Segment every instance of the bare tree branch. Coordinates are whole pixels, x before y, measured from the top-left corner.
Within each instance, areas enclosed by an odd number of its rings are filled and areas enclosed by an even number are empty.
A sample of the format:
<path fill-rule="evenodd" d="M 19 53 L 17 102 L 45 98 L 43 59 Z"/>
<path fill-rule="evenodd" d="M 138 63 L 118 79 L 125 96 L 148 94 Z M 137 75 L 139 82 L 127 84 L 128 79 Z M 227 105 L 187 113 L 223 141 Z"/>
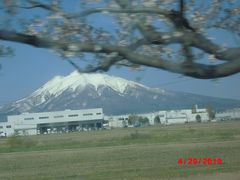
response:
<path fill-rule="evenodd" d="M 174 6 L 172 9 L 161 6 L 154 6 L 150 7 L 146 1 L 144 5 L 136 6 L 132 1 L 124 0 L 115 0 L 116 3 L 114 8 L 97 8 L 85 10 L 78 13 L 68 12 L 57 3 L 52 5 L 34 0 L 28 0 L 28 6 L 22 6 L 18 4 L 12 4 L 16 8 L 33 9 L 40 8 L 50 12 L 42 21 L 44 25 L 43 29 L 34 27 L 39 23 L 33 21 L 26 30 L 17 32 L 13 30 L 0 29 L 0 40 L 17 42 L 31 45 L 35 47 L 53 49 L 61 54 L 70 53 L 76 56 L 85 53 L 99 54 L 100 59 L 96 59 L 95 66 L 90 66 L 87 68 L 80 68 L 75 62 L 68 59 L 69 63 L 81 72 L 86 72 L 107 71 L 114 65 L 119 64 L 123 66 L 142 65 L 156 68 L 197 78 L 207 79 L 228 76 L 240 72 L 240 47 L 233 48 L 221 46 L 208 38 L 202 33 L 201 28 L 193 22 L 197 20 L 192 19 L 191 24 L 199 28 L 192 28 L 187 18 L 189 18 L 188 13 L 184 11 L 189 8 L 185 0 L 178 0 L 179 6 L 176 11 Z M 117 28 L 117 37 L 110 31 L 92 26 L 87 20 L 87 16 L 96 13 L 107 13 L 111 13 L 114 20 L 118 23 Z M 218 60 L 215 64 L 207 64 L 203 61 L 195 62 L 195 54 L 193 48 L 212 56 Z M 182 50 L 182 55 L 184 60 L 177 61 L 170 59 L 174 56 L 170 56 L 163 50 L 170 51 L 165 47 L 176 44 L 180 45 L 178 49 Z M 161 29 L 157 29 L 154 23 L 157 18 L 166 21 L 166 26 L 170 27 L 167 32 Z M 118 55 L 110 58 L 102 59 L 104 57 L 112 53 L 116 53 Z M 201 14 L 195 14 L 193 18 L 201 18 Z M 221 22 L 216 22 L 220 26 Z M 233 19 L 231 17 L 228 21 Z"/>
<path fill-rule="evenodd" d="M 15 5 L 16 8 L 29 9 L 31 9 L 40 8 L 45 10 L 48 11 L 55 13 L 57 13 L 63 17 L 67 19 L 71 19 L 72 17 L 68 14 L 66 13 L 58 7 L 59 6 L 49 4 L 43 3 L 36 1 L 32 0 L 28 0 L 28 2 L 32 5 L 28 6 L 19 6 Z"/>
<path fill-rule="evenodd" d="M 131 48 L 111 45 L 103 45 L 88 43 L 78 43 L 79 51 L 85 52 L 108 53 L 117 52 L 120 56 L 125 58 L 130 62 L 136 64 L 163 69 L 176 73 L 178 73 L 197 78 L 205 79 L 222 77 L 234 74 L 240 71 L 240 61 L 239 57 L 234 60 L 227 63 L 222 64 L 218 65 L 206 65 L 192 62 L 187 64 L 183 63 L 178 63 L 165 60 L 155 57 L 140 54 L 132 52 Z M 9 40 L 23 43 L 35 46 L 35 47 L 48 48 L 60 48 L 64 50 L 68 50 L 68 44 L 60 41 L 52 41 L 40 38 L 35 36 L 31 36 L 23 34 L 11 32 L 6 32 L 0 31 L 0 39 Z M 114 61 L 108 61 L 105 65 L 101 65 L 95 69 L 90 70 L 92 71 L 103 70 L 108 70 L 108 68 L 114 64 Z M 94 48 L 98 45 L 98 49 Z"/>
<path fill-rule="evenodd" d="M 183 31 L 178 31 L 168 32 L 166 33 L 153 31 L 153 29 L 146 28 L 145 26 L 139 23 L 138 22 L 138 26 L 140 30 L 144 33 L 144 37 L 145 37 L 150 41 L 155 44 L 172 44 L 176 43 L 183 44 L 187 44 L 190 46 L 195 47 L 204 51 L 210 54 L 214 54 L 217 59 L 225 61 L 231 61 L 239 57 L 240 55 L 240 48 L 230 48 L 224 47 L 214 43 L 210 40 L 206 38 L 202 35 L 199 33 L 192 32 L 188 31 L 187 32 Z"/>
<path fill-rule="evenodd" d="M 122 57 L 118 56 L 119 57 L 115 57 L 108 60 L 106 60 L 97 66 L 95 67 L 90 67 L 86 69 L 81 69 L 77 64 L 72 61 L 73 60 L 68 59 L 68 61 L 74 68 L 78 70 L 78 72 L 83 73 L 91 73 L 99 71 L 105 71 L 105 72 L 109 70 L 111 67 L 112 66 L 123 59 Z"/>
<path fill-rule="evenodd" d="M 132 14 L 143 14 L 141 13 L 148 14 L 157 14 L 164 15 L 168 17 L 170 13 L 169 11 L 163 9 L 157 8 L 140 8 L 128 9 L 124 9 L 118 8 L 120 9 L 114 8 L 94 8 L 96 9 L 91 9 L 84 11 L 83 12 L 78 14 L 73 15 L 69 16 L 73 18 L 77 17 L 81 17 L 90 15 L 96 13 L 103 13 L 101 12 L 108 13 L 120 13 L 127 14 L 125 13 Z"/>
<path fill-rule="evenodd" d="M 10 41 L 22 43 L 30 45 L 37 47 L 51 48 L 54 45 L 48 40 L 43 38 L 39 38 L 35 36 L 25 34 L 21 33 L 18 33 L 14 31 L 2 30 L 0 30 L 0 39 Z"/>
<path fill-rule="evenodd" d="M 37 8 L 41 8 L 45 9 L 49 11 L 56 11 L 54 12 L 58 11 L 56 7 L 57 6 L 52 6 L 47 4 L 38 2 L 33 0 L 28 0 L 28 2 L 33 6 L 25 7 L 27 9 Z"/>
<path fill-rule="evenodd" d="M 188 44 L 192 46 L 200 49 L 206 52 L 206 53 L 213 54 L 220 60 L 229 61 L 227 60 L 232 60 L 239 56 L 240 54 L 240 48 L 226 48 L 218 45 L 206 38 L 202 35 L 198 33 L 192 32 L 186 32 L 184 31 L 182 32 L 178 30 L 174 32 L 166 33 L 159 32 L 153 31 L 154 28 L 147 27 L 142 23 L 140 22 L 136 24 L 144 34 L 145 37 L 153 43 L 158 44 L 168 44 L 179 43 Z M 168 16 L 169 17 L 170 12 L 159 9 L 158 8 L 154 9 L 155 8 L 149 9 L 141 9 L 143 10 L 137 9 L 134 10 L 130 9 L 107 9 L 101 8 L 103 9 L 95 9 L 87 10 L 86 12 L 82 13 L 82 15 L 86 15 L 99 12 L 107 11 L 117 13 L 157 13 Z M 178 37 L 177 33 L 178 34 L 182 34 L 182 35 Z M 165 39 L 164 37 L 170 37 Z M 181 4 L 181 8 L 183 8 L 182 6 Z"/>

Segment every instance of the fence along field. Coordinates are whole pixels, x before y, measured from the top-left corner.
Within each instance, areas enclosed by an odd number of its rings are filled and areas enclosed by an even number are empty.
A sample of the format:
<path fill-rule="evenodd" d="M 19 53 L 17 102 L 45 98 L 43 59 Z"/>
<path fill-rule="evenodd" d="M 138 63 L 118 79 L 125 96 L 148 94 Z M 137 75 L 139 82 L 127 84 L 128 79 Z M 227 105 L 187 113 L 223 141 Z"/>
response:
<path fill-rule="evenodd" d="M 141 128 L 131 128 L 108 130 L 73 133 L 56 135 L 57 134 L 23 137 L 13 137 L 0 139 L 0 180 L 27 180 L 77 179 L 171 179 L 234 179 L 240 179 L 240 122 L 234 120 L 233 122 L 215 123 L 201 123 L 180 125 L 162 126 L 156 126 Z M 222 164 L 209 165 L 199 164 L 183 165 L 178 164 L 179 158 L 189 158 L 187 157 L 198 158 L 222 158 Z"/>

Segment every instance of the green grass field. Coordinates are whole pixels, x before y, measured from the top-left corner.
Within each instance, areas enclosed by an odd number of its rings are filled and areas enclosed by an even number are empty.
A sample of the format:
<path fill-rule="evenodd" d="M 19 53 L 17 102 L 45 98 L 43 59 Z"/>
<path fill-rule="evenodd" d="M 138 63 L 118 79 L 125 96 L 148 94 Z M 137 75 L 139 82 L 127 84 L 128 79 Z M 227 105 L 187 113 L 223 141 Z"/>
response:
<path fill-rule="evenodd" d="M 156 126 L 141 128 L 132 128 L 108 130 L 83 132 L 76 133 L 44 135 L 24 137 L 13 137 L 0 139 L 0 180 L 57 180 L 68 179 L 72 180 L 99 179 L 119 180 L 128 179 L 173 179 L 178 180 L 189 179 L 217 179 L 240 180 L 240 122 L 234 121 L 233 122 L 211 123 L 201 123 L 165 126 Z M 177 163 L 179 158 L 191 158 L 222 158 L 223 164 L 209 165 L 200 164 L 194 165 L 180 165 Z"/>

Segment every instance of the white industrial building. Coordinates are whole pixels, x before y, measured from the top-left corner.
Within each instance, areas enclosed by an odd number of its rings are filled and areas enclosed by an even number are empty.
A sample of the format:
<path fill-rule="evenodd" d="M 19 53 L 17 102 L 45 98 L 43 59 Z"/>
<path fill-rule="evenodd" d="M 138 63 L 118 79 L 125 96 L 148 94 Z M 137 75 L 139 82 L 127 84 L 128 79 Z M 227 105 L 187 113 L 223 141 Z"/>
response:
<path fill-rule="evenodd" d="M 30 113 L 25 113 L 18 115 L 12 115 L 7 117 L 7 122 L 0 123 L 0 132 L 1 136 L 10 136 L 15 134 L 22 135 L 32 135 L 41 134 L 58 133 L 62 133 L 72 131 L 76 131 L 96 129 L 102 128 L 104 117 L 102 108 L 98 108 L 94 109 L 74 110 L 69 110 L 52 112 Z"/>
<path fill-rule="evenodd" d="M 108 126 L 111 128 L 118 127 L 123 128 L 121 127 L 126 127 L 130 126 L 128 124 L 129 115 L 120 115 L 116 116 L 105 116 L 105 120 L 109 121 L 108 122 Z"/>
<path fill-rule="evenodd" d="M 222 112 L 215 113 L 217 114 L 215 116 L 216 120 L 224 121 L 225 120 L 236 120 L 240 119 L 240 108 L 236 108 L 234 109 L 229 110 Z"/>
<path fill-rule="evenodd" d="M 135 114 L 137 116 L 145 117 L 149 119 L 149 123 L 150 125 L 161 124 L 167 124 L 165 125 L 172 124 L 180 123 L 199 122 L 206 122 L 210 120 L 208 110 L 204 108 L 200 109 L 196 106 L 192 109 L 172 110 L 167 110 L 159 111 L 151 113 Z M 109 127 L 126 127 L 126 126 L 130 127 L 128 124 L 128 120 L 130 115 L 120 115 L 116 116 L 110 116 L 106 118 L 109 122 Z"/>
<path fill-rule="evenodd" d="M 103 124 L 104 120 L 109 122 L 108 123 L 109 128 L 118 127 L 131 127 L 128 121 L 130 115 L 104 116 L 102 108 L 95 109 L 75 110 L 69 110 L 52 112 L 30 113 L 25 113 L 18 115 L 14 115 L 8 116 L 8 122 L 0 122 L 0 136 L 10 136 L 15 134 L 22 135 L 50 134 L 53 133 L 62 133 L 74 131 L 83 131 L 103 128 L 103 125 L 105 129 L 107 124 Z M 200 122 L 204 122 L 209 121 L 209 115 L 207 109 L 199 109 L 196 105 L 193 109 L 171 110 L 166 111 L 166 110 L 151 113 L 139 114 L 134 114 L 137 116 L 145 117 L 149 119 L 149 125 L 162 124 L 173 124 L 177 123 Z M 239 117 L 239 114 L 236 115 Z"/>
<path fill-rule="evenodd" d="M 208 111 L 204 108 L 200 109 L 196 106 L 192 109 L 173 110 L 165 110 L 152 113 L 140 114 L 139 115 L 143 117 L 147 117 L 149 119 L 149 123 L 152 125 L 157 124 L 171 124 L 180 123 L 199 122 L 206 122 L 210 120 Z"/>

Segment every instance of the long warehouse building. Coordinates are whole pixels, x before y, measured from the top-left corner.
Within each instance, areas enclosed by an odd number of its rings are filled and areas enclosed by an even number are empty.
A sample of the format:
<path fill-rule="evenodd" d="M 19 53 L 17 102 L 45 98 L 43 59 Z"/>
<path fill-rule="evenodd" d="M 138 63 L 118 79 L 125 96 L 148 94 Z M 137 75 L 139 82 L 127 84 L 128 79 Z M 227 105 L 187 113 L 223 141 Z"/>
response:
<path fill-rule="evenodd" d="M 43 134 L 58 133 L 62 133 L 74 131 L 89 130 L 98 129 L 102 128 L 104 117 L 102 108 L 98 108 L 94 109 L 74 110 L 69 110 L 52 112 L 30 113 L 25 113 L 18 115 L 14 115 L 8 116 L 7 122 L 0 122 L 0 132 L 1 136 L 22 135 L 32 135 Z"/>

